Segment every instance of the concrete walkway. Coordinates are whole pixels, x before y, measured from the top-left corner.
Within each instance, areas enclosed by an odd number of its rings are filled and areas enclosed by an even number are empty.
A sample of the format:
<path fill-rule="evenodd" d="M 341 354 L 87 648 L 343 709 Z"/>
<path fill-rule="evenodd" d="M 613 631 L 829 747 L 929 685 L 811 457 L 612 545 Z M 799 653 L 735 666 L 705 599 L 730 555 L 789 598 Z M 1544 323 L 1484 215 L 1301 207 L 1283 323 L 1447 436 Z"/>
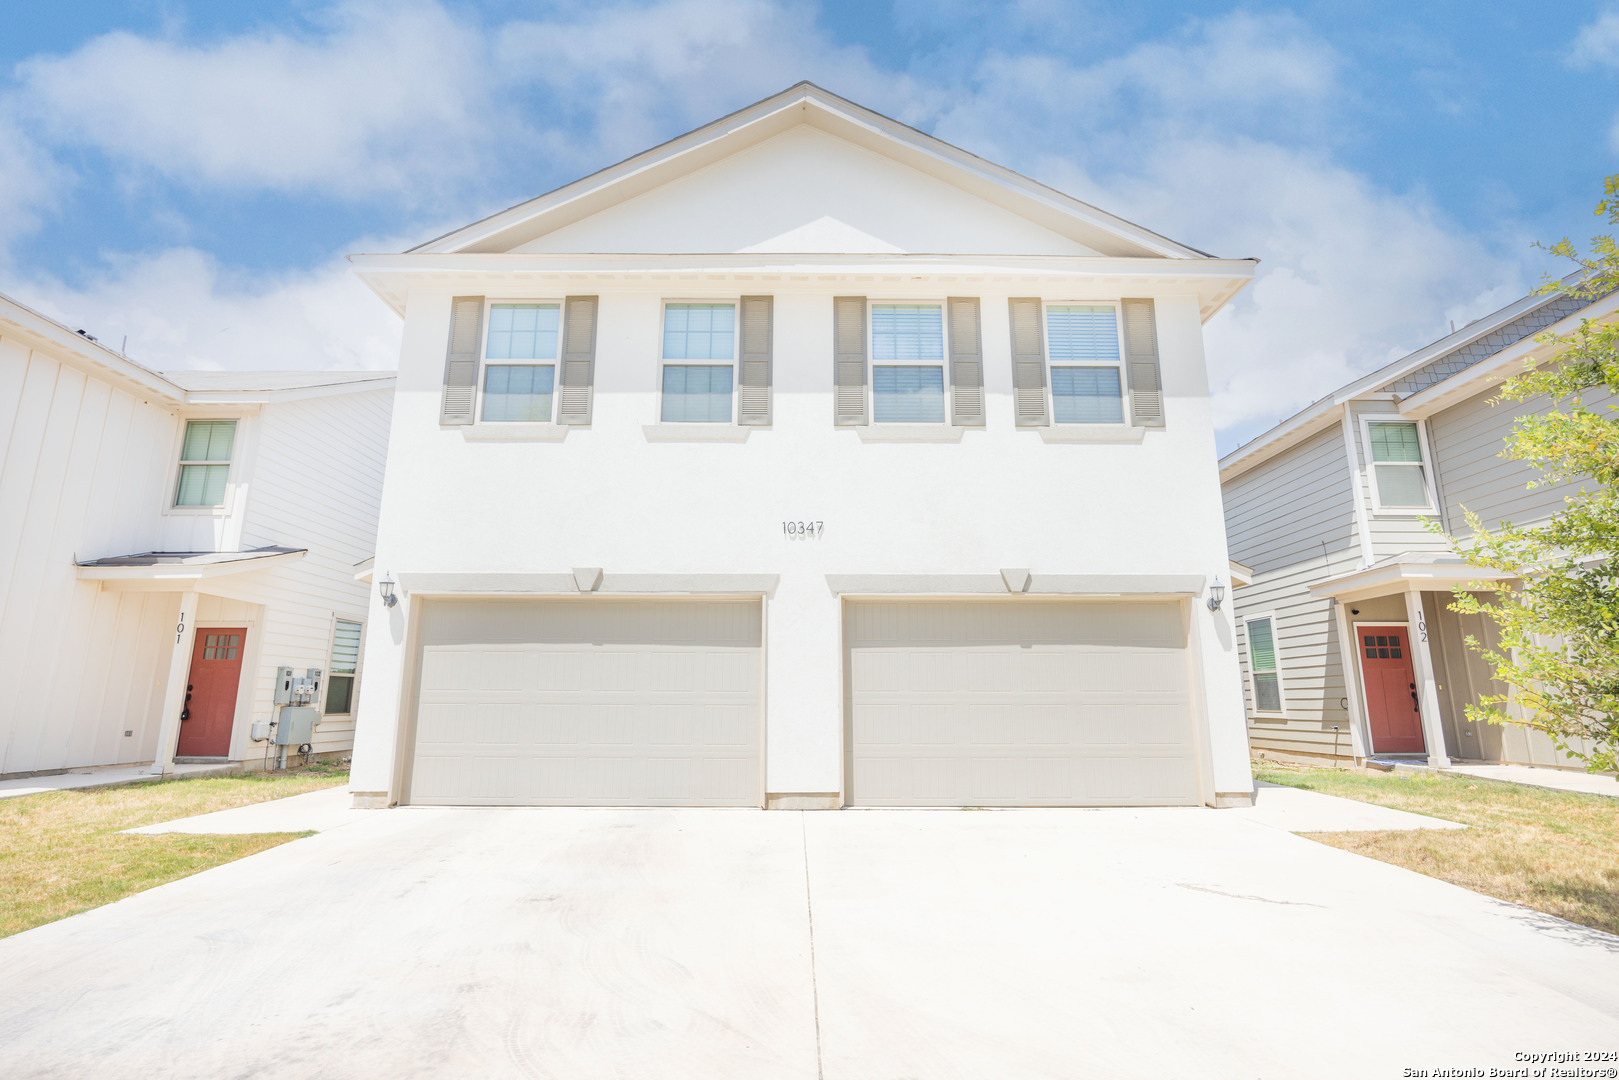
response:
<path fill-rule="evenodd" d="M 1603 795 L 1619 799 L 1619 780 L 1611 775 L 1600 775 L 1579 771 L 1506 764 L 1487 765 L 1454 765 L 1446 771 L 1471 776 L 1566 791 Z"/>
<path fill-rule="evenodd" d="M 116 786 L 157 781 L 164 778 L 150 772 L 150 763 L 139 765 L 79 770 L 51 775 L 29 777 L 0 781 L 0 798 L 15 797 L 49 791 Z M 232 763 L 190 763 L 175 765 L 168 779 L 201 777 L 238 774 L 242 771 L 239 765 Z"/>
<path fill-rule="evenodd" d="M 1218 811 L 1275 828 L 1297 833 L 1351 831 L 1400 831 L 1420 829 L 1463 829 L 1465 825 L 1432 817 L 1301 789 L 1259 781 L 1256 785 L 1254 806 Z"/>
<path fill-rule="evenodd" d="M 352 823 L 376 812 L 351 808 L 352 797 L 347 787 L 334 787 L 289 797 L 131 829 L 125 832 L 140 834 L 180 833 L 203 834 L 247 834 L 252 833 L 326 831 Z"/>
<path fill-rule="evenodd" d="M 1619 940 L 1313 842 L 1231 812 L 1192 809 L 969 812 L 419 808 L 365 812 L 353 822 L 0 942 L 0 1076 L 13 1077 L 618 1077 L 866 1080 L 870 1078 L 1395 1077 L 1407 1068 L 1512 1066 L 1516 1051 L 1609 1046 L 1619 1026 Z"/>

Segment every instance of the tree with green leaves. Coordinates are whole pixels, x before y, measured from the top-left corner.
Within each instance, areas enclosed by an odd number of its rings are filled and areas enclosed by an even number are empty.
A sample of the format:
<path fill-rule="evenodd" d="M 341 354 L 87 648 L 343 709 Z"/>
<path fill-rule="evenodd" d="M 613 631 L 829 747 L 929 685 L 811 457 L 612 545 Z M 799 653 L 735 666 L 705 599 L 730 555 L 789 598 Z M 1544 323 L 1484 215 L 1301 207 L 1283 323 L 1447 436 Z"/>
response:
<path fill-rule="evenodd" d="M 1545 732 L 1560 749 L 1583 761 L 1592 772 L 1619 767 L 1619 482 L 1619 323 L 1587 319 L 1565 336 L 1546 334 L 1536 340 L 1557 345 L 1554 354 L 1503 383 L 1492 404 L 1547 400 L 1548 406 L 1518 418 L 1501 457 L 1525 462 L 1538 471 L 1529 488 L 1575 483 L 1579 487 L 1547 521 L 1525 527 L 1504 521 L 1491 529 L 1471 510 L 1465 516 L 1473 536 L 1454 545 L 1470 563 L 1510 575 L 1490 592 L 1457 588 L 1452 610 L 1485 614 L 1499 629 L 1499 644 L 1492 648 L 1469 636 L 1467 645 L 1482 655 L 1508 690 L 1466 708 L 1469 720 L 1522 724 Z M 1546 250 L 1576 262 L 1584 271 L 1576 282 L 1548 280 L 1541 289 L 1594 300 L 1619 289 L 1619 249 L 1612 235 L 1600 235 L 1583 254 L 1565 239 Z M 1596 214 L 1619 225 L 1619 176 L 1611 176 Z M 1510 702 L 1522 716 L 1508 714 Z"/>

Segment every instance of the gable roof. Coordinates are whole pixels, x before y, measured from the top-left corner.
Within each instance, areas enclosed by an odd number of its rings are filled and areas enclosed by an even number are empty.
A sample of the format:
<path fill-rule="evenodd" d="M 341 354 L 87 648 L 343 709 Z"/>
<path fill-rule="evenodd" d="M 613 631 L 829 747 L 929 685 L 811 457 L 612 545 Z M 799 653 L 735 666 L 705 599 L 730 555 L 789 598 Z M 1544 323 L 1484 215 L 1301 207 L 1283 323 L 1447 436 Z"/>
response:
<path fill-rule="evenodd" d="M 503 252 L 679 178 L 801 124 L 809 124 L 950 183 L 1107 256 L 1205 260 L 1212 257 L 836 95 L 806 81 L 713 122 L 576 181 L 410 249 L 421 254 L 490 254 Z"/>
<path fill-rule="evenodd" d="M 1337 422 L 1339 410 L 1354 399 L 1375 398 L 1400 402 L 1399 413 L 1418 418 L 1476 393 L 1522 370 L 1517 362 L 1548 350 L 1533 339 L 1545 330 L 1562 335 L 1574 329 L 1581 317 L 1609 317 L 1619 305 L 1619 292 L 1593 299 L 1537 291 L 1474 321 L 1440 339 L 1336 389 L 1223 457 L 1219 463 L 1222 482 L 1234 478 Z M 1575 284 L 1582 278 L 1583 270 L 1563 278 L 1561 284 Z"/>

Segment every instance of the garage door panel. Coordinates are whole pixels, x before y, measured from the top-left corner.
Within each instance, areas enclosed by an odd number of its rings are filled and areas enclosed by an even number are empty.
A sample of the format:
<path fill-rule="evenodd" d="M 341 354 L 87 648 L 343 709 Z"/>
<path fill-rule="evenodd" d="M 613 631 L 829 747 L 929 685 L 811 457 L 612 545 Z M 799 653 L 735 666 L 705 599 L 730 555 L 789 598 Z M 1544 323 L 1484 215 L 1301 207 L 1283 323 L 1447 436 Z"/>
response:
<path fill-rule="evenodd" d="M 429 601 L 423 615 L 409 800 L 418 803 L 636 805 L 756 805 L 758 798 L 760 611 L 758 602 L 612 601 Z"/>
<path fill-rule="evenodd" d="M 848 694 L 847 767 L 850 802 L 871 805 L 1082 805 L 1196 803 L 1199 795 L 1181 607 L 1173 602 L 1013 602 L 897 601 L 846 606 Z"/>

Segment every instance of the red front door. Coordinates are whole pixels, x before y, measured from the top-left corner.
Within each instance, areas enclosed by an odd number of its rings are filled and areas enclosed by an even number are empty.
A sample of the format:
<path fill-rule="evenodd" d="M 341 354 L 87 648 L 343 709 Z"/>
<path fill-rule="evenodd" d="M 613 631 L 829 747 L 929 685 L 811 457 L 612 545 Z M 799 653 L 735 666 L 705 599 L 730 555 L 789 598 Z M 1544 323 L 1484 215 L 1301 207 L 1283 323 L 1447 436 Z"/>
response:
<path fill-rule="evenodd" d="M 1403 626 L 1380 626 L 1360 625 L 1356 631 L 1364 680 L 1373 751 L 1381 753 L 1421 753 L 1425 750 L 1407 628 Z"/>
<path fill-rule="evenodd" d="M 201 628 L 196 631 L 186 703 L 175 756 L 224 757 L 229 753 L 245 639 L 245 628 Z"/>

